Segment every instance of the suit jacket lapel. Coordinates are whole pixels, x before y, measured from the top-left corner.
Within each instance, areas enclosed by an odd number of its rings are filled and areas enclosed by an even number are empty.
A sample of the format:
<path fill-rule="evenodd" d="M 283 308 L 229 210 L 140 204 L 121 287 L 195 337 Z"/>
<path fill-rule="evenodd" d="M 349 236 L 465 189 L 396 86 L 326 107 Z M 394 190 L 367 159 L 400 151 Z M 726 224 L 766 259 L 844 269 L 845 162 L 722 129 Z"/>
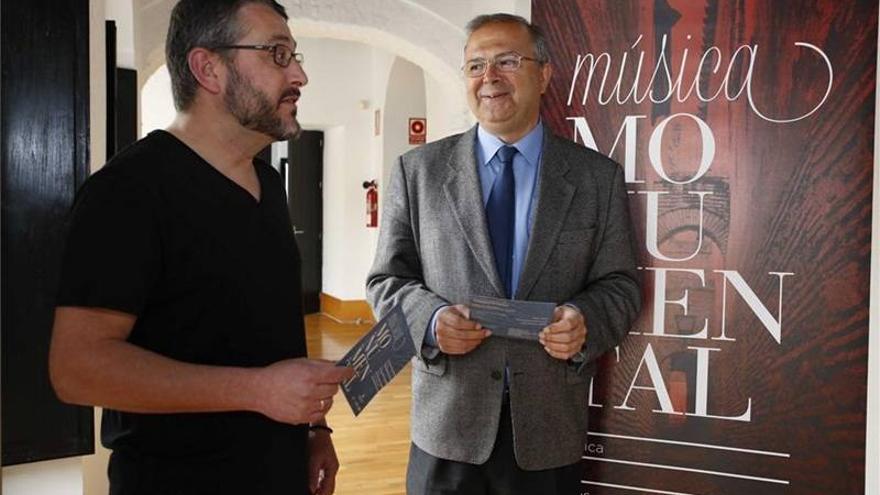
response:
<path fill-rule="evenodd" d="M 564 176 L 571 167 L 566 160 L 558 138 L 545 128 L 544 147 L 541 160 L 541 167 L 538 182 L 538 193 L 537 202 L 532 212 L 532 224 L 528 248 L 515 297 L 525 299 L 536 282 L 554 249 L 576 189 Z"/>
<path fill-rule="evenodd" d="M 489 235 L 475 154 L 476 125 L 461 136 L 450 157 L 448 164 L 451 170 L 450 176 L 443 186 L 446 198 L 467 243 L 475 258 L 500 297 L 504 297 L 505 292 L 494 262 L 494 256 Z"/>

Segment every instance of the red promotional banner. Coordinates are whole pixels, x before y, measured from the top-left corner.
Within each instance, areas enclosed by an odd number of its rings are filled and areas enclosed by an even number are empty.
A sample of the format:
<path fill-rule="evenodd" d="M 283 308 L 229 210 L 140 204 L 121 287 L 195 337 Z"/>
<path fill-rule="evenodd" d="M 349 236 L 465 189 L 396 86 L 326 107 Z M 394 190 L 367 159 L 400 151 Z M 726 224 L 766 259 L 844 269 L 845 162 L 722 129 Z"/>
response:
<path fill-rule="evenodd" d="M 630 493 L 691 494 L 864 494 L 873 149 L 878 6 L 876 1 L 804 0 L 781 2 L 766 0 L 584 0 L 557 2 L 532 0 L 532 20 L 548 33 L 554 76 L 544 102 L 543 120 L 556 132 L 611 156 L 624 167 L 645 281 L 643 313 L 622 347 L 606 355 L 591 390 L 590 435 L 585 454 L 584 492 L 593 495 Z"/>

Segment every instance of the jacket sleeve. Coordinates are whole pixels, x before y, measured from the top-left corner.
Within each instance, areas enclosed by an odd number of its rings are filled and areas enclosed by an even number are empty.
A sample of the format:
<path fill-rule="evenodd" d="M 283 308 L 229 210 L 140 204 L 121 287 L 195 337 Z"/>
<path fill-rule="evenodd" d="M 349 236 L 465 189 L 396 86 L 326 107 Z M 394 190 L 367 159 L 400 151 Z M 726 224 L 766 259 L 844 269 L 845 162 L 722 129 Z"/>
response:
<path fill-rule="evenodd" d="M 448 302 L 425 287 L 418 238 L 418 206 L 414 189 L 406 176 L 404 157 L 399 157 L 392 171 L 390 182 L 383 207 L 378 244 L 374 261 L 367 278 L 366 286 L 368 301 L 379 319 L 397 305 L 401 305 L 411 332 L 416 349 L 422 349 L 426 330 L 435 311 Z M 416 353 L 420 358 L 437 356 L 438 350 L 433 348 L 433 352 Z"/>
<path fill-rule="evenodd" d="M 583 350 L 577 361 L 592 362 L 610 349 L 620 344 L 629 331 L 641 308 L 641 281 L 636 266 L 636 257 L 627 197 L 621 169 L 618 165 L 613 177 L 607 206 L 604 210 L 606 218 L 600 220 L 599 243 L 583 290 L 574 296 L 569 302 L 577 307 L 584 316 L 588 332 Z"/>

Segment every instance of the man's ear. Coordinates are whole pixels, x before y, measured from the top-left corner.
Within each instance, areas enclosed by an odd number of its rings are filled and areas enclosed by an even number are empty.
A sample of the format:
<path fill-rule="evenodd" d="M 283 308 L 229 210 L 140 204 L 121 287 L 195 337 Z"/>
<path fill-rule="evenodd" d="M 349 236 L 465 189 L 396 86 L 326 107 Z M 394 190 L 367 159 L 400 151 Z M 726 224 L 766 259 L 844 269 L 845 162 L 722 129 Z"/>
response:
<path fill-rule="evenodd" d="M 553 70 L 550 62 L 546 62 L 541 69 L 541 76 L 542 82 L 541 94 L 545 93 L 551 79 Z"/>
<path fill-rule="evenodd" d="M 221 78 L 225 73 L 225 68 L 221 62 L 219 56 L 215 53 L 204 48 L 197 47 L 190 51 L 187 58 L 189 69 L 200 86 L 208 92 L 215 95 L 220 93 L 222 89 Z"/>

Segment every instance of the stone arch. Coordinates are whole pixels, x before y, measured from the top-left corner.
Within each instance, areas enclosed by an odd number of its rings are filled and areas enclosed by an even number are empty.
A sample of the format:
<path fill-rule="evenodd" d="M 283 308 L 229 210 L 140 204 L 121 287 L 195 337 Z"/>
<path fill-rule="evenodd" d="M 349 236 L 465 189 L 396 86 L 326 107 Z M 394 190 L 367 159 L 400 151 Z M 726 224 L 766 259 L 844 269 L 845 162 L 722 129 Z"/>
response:
<path fill-rule="evenodd" d="M 443 17 L 410 0 L 361 0 L 354 2 L 347 0 L 281 0 L 291 19 L 291 28 L 297 37 L 328 38 L 360 42 L 383 50 L 406 59 L 421 67 L 434 83 L 429 86 L 440 93 L 439 97 L 445 104 L 437 109 L 432 125 L 449 133 L 466 129 L 475 121 L 468 111 L 459 69 L 462 48 L 465 38 L 464 30 Z M 164 63 L 164 40 L 171 10 L 177 0 L 152 0 L 135 7 L 136 54 L 140 88 Z"/>

